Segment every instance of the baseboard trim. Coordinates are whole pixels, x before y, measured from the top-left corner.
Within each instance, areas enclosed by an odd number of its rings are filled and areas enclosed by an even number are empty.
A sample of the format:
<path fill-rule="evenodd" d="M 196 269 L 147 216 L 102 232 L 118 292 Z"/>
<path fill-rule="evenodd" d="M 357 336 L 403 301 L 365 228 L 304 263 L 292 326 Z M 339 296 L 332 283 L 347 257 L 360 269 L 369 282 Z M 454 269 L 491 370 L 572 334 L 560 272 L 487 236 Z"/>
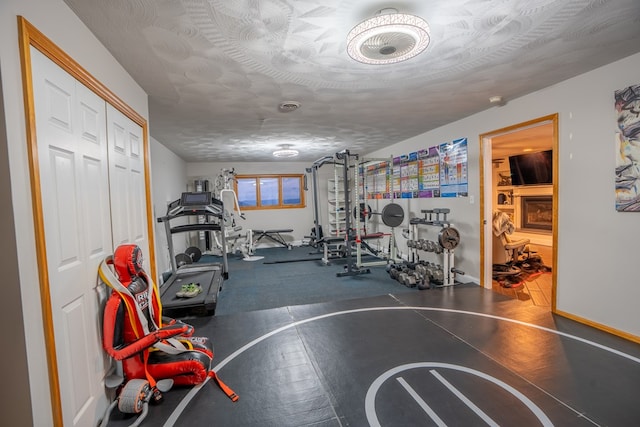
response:
<path fill-rule="evenodd" d="M 632 342 L 640 344 L 640 336 L 637 336 L 597 322 L 592 321 L 588 319 L 560 310 L 557 309 L 552 312 L 555 314 L 586 325 L 603 331 Z"/>

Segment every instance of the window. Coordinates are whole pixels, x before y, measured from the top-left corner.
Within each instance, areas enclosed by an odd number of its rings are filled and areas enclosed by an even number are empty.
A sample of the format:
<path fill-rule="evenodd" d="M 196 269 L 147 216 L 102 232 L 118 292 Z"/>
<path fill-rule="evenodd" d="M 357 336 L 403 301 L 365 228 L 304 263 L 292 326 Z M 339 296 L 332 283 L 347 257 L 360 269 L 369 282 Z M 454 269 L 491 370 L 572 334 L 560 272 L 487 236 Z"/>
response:
<path fill-rule="evenodd" d="M 239 206 L 243 209 L 249 210 L 254 209 L 275 209 L 302 208 L 306 205 L 304 201 L 303 182 L 304 176 L 297 174 L 293 175 L 238 175 L 236 178 L 236 192 L 238 199 Z"/>

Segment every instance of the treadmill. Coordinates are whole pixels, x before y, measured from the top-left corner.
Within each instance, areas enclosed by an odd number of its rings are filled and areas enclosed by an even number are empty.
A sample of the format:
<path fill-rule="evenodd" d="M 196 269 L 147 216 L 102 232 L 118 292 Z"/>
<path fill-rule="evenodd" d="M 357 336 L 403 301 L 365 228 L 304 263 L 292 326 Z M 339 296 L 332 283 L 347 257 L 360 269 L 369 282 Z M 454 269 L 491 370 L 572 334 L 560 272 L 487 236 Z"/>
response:
<path fill-rule="evenodd" d="M 197 263 L 178 265 L 175 257 L 173 245 L 173 235 L 177 233 L 198 231 L 221 231 L 223 226 L 223 202 L 213 197 L 211 192 L 183 192 L 180 199 L 169 204 L 166 215 L 157 219 L 159 223 L 164 223 L 167 239 L 172 272 L 171 276 L 159 288 L 163 309 L 170 311 L 196 309 L 203 310 L 209 315 L 214 315 L 218 297 L 223 281 L 228 278 L 228 268 L 226 242 L 224 233 L 220 233 L 221 239 L 223 263 Z M 199 283 L 203 291 L 198 295 L 190 298 L 176 296 L 184 284 Z M 204 217 L 204 222 L 171 226 L 171 220 L 187 216 Z"/>

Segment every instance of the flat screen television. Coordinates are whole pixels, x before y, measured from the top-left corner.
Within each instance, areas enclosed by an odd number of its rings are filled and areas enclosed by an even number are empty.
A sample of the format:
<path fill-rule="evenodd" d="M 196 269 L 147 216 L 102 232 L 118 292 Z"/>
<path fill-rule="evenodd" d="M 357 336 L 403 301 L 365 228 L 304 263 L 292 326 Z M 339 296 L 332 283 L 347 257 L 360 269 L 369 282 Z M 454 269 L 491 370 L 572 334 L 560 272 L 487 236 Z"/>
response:
<path fill-rule="evenodd" d="M 552 149 L 546 151 L 510 156 L 509 161 L 512 185 L 516 186 L 527 185 L 539 185 L 552 184 L 553 180 L 552 171 Z"/>

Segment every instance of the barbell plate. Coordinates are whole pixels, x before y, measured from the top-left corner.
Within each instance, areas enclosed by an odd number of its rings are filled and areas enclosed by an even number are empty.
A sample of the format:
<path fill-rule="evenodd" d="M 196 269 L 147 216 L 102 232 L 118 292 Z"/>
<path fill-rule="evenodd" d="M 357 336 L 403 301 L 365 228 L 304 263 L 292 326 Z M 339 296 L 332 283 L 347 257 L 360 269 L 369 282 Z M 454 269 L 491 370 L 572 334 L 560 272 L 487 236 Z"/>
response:
<path fill-rule="evenodd" d="M 196 262 L 200 260 L 202 256 L 202 252 L 201 251 L 198 247 L 192 246 L 193 247 L 189 247 L 185 250 L 185 254 L 191 258 L 193 262 Z"/>
<path fill-rule="evenodd" d="M 438 241 L 441 247 L 445 249 L 449 249 L 450 250 L 456 248 L 460 242 L 460 235 L 457 229 L 450 227 L 446 227 L 441 230 L 438 235 Z"/>
<path fill-rule="evenodd" d="M 180 253 L 175 256 L 176 262 L 178 267 L 180 267 L 184 265 L 190 264 L 193 262 L 192 258 L 188 255 L 184 253 Z"/>
<path fill-rule="evenodd" d="M 404 211 L 402 207 L 398 204 L 394 203 L 389 204 L 385 205 L 382 211 L 382 222 L 387 226 L 392 227 L 396 227 L 401 225 L 404 220 Z"/>
<path fill-rule="evenodd" d="M 361 221 L 365 221 L 365 219 L 371 219 L 371 218 L 373 214 L 371 206 L 360 203 L 359 206 L 360 215 L 360 219 Z M 356 218 L 358 217 L 358 207 L 354 207 L 353 213 L 353 217 Z"/>

